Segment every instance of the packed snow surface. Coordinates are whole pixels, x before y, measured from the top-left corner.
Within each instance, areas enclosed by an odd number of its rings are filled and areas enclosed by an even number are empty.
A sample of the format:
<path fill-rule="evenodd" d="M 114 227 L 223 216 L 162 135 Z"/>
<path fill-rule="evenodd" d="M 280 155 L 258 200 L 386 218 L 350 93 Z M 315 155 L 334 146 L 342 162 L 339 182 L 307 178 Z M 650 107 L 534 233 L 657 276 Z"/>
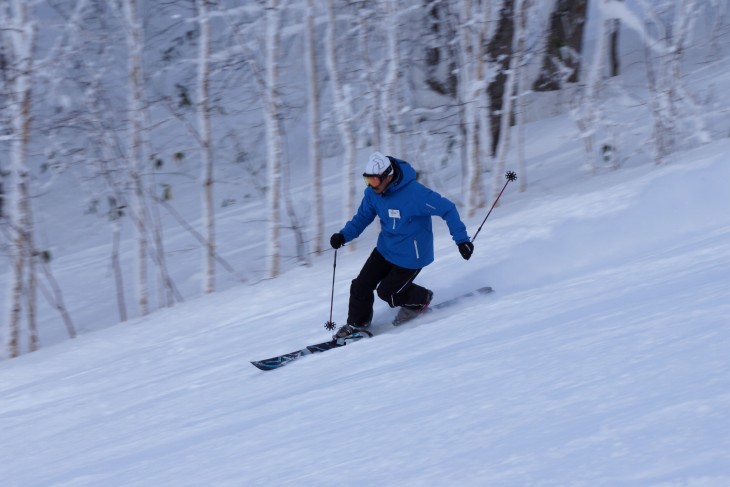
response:
<path fill-rule="evenodd" d="M 514 199 L 518 187 L 512 185 L 480 234 L 471 261 L 462 260 L 442 221 L 435 224 L 437 260 L 418 277 L 441 301 L 486 284 L 497 291 L 454 308 L 433 312 L 400 329 L 387 329 L 395 311 L 378 301 L 374 315 L 383 333 L 350 346 L 307 357 L 276 371 L 261 372 L 249 363 L 326 339 L 333 252 L 277 279 L 241 285 L 118 326 L 80 336 L 0 364 L 0 484 L 6 487 L 101 486 L 405 485 L 718 487 L 730 485 L 730 167 L 726 159 L 730 146 L 726 139 L 683 154 L 679 161 L 665 167 L 645 166 L 599 175 L 595 184 L 567 185 L 532 199 Z M 364 236 L 354 251 L 342 250 L 338 256 L 335 321 L 345 320 L 349 284 L 373 246 L 375 231 Z M 481 216 L 466 220 L 472 234 Z"/>

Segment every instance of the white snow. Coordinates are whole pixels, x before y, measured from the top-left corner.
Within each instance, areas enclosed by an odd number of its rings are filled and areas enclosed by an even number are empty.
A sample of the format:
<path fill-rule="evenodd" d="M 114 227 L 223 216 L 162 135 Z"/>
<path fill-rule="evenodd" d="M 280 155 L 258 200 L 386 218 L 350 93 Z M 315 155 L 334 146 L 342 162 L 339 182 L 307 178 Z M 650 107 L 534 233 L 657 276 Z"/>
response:
<path fill-rule="evenodd" d="M 437 260 L 419 279 L 435 290 L 437 301 L 488 283 L 498 291 L 449 312 L 435 311 L 414 324 L 341 349 L 307 357 L 277 371 L 261 372 L 248 363 L 325 339 L 327 332 L 318 325 L 327 319 L 331 253 L 276 280 L 241 286 L 156 313 L 144 319 L 86 335 L 0 364 L 0 477 L 4 486 L 382 485 L 599 486 L 727 486 L 730 482 L 730 215 L 728 140 L 684 154 L 685 163 L 621 171 L 604 177 L 605 185 L 585 192 L 569 191 L 518 204 L 510 190 L 479 236 L 473 261 L 463 262 L 442 226 L 437 225 Z M 337 319 L 343 319 L 349 282 L 371 248 L 363 243 L 353 254 L 343 252 L 338 268 Z M 375 319 L 385 323 L 394 312 L 378 302 Z"/>

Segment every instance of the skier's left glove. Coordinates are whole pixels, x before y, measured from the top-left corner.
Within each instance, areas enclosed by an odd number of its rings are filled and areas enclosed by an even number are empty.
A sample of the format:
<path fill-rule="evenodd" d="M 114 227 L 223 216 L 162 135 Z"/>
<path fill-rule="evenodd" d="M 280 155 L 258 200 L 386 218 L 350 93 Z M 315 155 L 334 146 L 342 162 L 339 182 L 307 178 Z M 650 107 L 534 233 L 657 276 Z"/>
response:
<path fill-rule="evenodd" d="M 465 260 L 469 260 L 474 250 L 474 246 L 472 242 L 467 241 L 462 243 L 458 244 L 458 249 L 462 256 Z"/>

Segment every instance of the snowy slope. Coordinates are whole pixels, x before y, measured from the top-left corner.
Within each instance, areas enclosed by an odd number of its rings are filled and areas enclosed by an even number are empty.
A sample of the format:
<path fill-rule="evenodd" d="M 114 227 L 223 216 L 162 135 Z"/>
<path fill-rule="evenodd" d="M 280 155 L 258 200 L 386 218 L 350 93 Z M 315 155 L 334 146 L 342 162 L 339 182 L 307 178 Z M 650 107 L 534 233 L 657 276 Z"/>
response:
<path fill-rule="evenodd" d="M 436 224 L 438 260 L 418 278 L 435 291 L 437 301 L 488 283 L 498 291 L 450 313 L 433 312 L 417 323 L 344 348 L 305 358 L 279 371 L 261 372 L 247 363 L 327 338 L 321 324 L 328 318 L 331 252 L 308 268 L 298 268 L 275 280 L 235 287 L 120 326 L 85 335 L 0 364 L 0 483 L 4 486 L 206 486 L 293 485 L 669 486 L 718 487 L 730 485 L 730 209 L 728 140 L 681 155 L 681 161 L 663 168 L 644 166 L 600 176 L 600 183 L 563 188 L 534 199 L 506 199 L 481 232 L 473 260 L 463 262 L 441 223 Z M 337 267 L 336 321 L 344 319 L 348 284 L 371 249 L 371 234 L 352 252 L 343 252 Z M 394 312 L 378 302 L 375 318 L 385 323 Z M 473 232 L 481 218 L 468 221 Z"/>

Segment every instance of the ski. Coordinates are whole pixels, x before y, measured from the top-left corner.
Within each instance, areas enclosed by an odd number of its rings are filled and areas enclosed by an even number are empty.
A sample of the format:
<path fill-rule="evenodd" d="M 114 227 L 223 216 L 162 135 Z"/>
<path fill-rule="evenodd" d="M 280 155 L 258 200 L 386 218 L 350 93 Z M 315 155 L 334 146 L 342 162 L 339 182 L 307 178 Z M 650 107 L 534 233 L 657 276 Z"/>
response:
<path fill-rule="evenodd" d="M 485 295 L 494 292 L 493 288 L 489 286 L 485 286 L 464 294 L 445 301 L 441 302 L 429 307 L 426 311 L 437 309 L 442 309 L 453 305 L 459 302 L 464 299 L 469 298 L 480 295 Z"/>
<path fill-rule="evenodd" d="M 368 338 L 374 335 L 370 332 L 366 330 L 336 340 L 334 339 L 314 345 L 310 345 L 300 350 L 263 360 L 250 362 L 256 367 L 265 371 L 276 369 L 304 356 L 327 351 L 332 349 L 341 347 L 360 340 L 364 338 Z"/>
<path fill-rule="evenodd" d="M 250 362 L 256 367 L 263 371 L 273 370 L 284 366 L 302 357 L 316 353 L 321 353 L 336 348 L 342 347 L 360 340 L 374 336 L 374 333 L 368 330 L 365 330 L 336 340 L 334 339 L 324 342 L 308 346 L 302 349 L 292 352 L 262 360 Z M 481 295 L 485 295 L 493 292 L 493 288 L 486 286 L 442 302 L 436 304 L 427 308 L 426 312 L 442 309 L 456 304 L 465 299 Z M 410 320 L 395 326 L 401 326 L 415 320 Z"/>

